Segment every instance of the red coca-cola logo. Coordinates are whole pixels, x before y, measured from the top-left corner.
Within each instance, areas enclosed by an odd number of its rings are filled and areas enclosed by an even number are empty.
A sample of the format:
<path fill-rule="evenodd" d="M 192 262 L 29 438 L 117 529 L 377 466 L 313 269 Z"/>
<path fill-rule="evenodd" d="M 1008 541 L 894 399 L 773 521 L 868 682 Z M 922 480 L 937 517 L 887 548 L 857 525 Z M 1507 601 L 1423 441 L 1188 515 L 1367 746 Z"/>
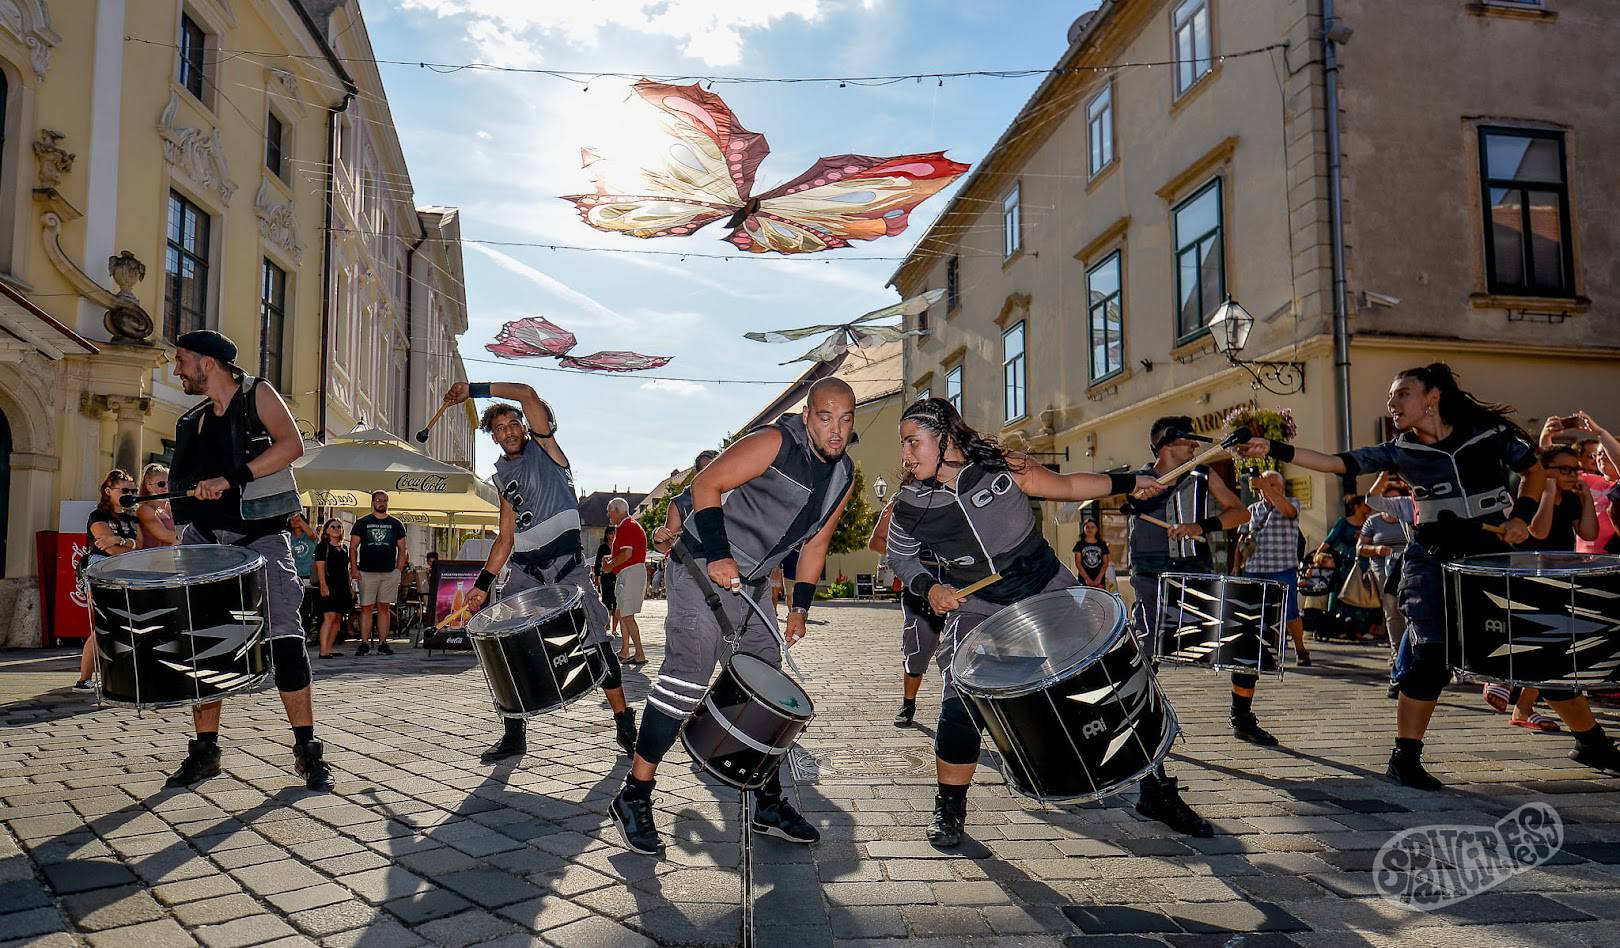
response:
<path fill-rule="evenodd" d="M 448 489 L 448 483 L 446 477 L 442 475 L 426 474 L 403 474 L 396 480 L 396 489 L 402 491 L 445 493 Z"/>

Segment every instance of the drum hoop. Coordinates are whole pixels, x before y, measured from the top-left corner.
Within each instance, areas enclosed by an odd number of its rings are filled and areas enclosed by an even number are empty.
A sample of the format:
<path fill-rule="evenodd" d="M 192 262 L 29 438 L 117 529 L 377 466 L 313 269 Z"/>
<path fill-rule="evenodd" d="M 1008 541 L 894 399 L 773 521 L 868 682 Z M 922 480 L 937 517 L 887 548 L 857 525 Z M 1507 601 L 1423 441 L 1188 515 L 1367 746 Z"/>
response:
<path fill-rule="evenodd" d="M 141 710 L 164 710 L 208 704 L 247 693 L 254 693 L 267 690 L 267 685 L 273 676 L 269 670 L 265 673 L 230 689 L 223 690 L 204 698 L 190 698 L 156 702 L 130 701 L 111 697 L 100 691 L 98 682 L 98 695 L 101 702 L 112 706 L 134 708 Z"/>
<path fill-rule="evenodd" d="M 485 611 L 472 617 L 461 631 L 471 637 L 498 638 L 521 633 L 533 629 L 550 620 L 578 609 L 583 609 L 584 592 L 578 585 L 569 583 L 552 583 L 533 587 L 516 594 L 510 598 L 515 598 L 532 590 L 559 587 L 572 589 L 574 594 L 563 603 L 550 611 L 526 617 L 528 624 L 507 629 L 493 630 L 473 630 L 473 624 Z M 499 599 L 491 605 L 498 605 L 510 599 Z"/>
<path fill-rule="evenodd" d="M 1279 581 L 1250 576 L 1237 576 L 1221 574 L 1186 573 L 1165 573 L 1159 575 L 1159 605 L 1162 613 L 1166 600 L 1164 582 L 1165 577 L 1207 577 L 1223 581 L 1236 581 L 1233 585 L 1267 585 L 1277 587 L 1277 593 L 1285 598 L 1280 605 L 1284 621 L 1279 633 L 1278 664 L 1274 672 L 1261 671 L 1258 666 L 1252 669 L 1247 666 L 1209 663 L 1159 654 L 1161 632 L 1157 627 L 1149 638 L 1152 646 L 1152 661 L 1182 667 L 1202 668 L 1220 673 L 1240 672 L 1258 677 L 1272 677 L 1280 681 L 1284 676 L 1284 660 L 1286 656 L 1286 584 Z M 1262 635 L 1262 645 L 1266 644 Z"/>
<path fill-rule="evenodd" d="M 1131 634 L 1122 601 L 1117 595 L 1110 594 L 1120 605 L 1121 611 L 1117 616 L 1112 633 L 1095 649 L 1070 663 L 1062 669 L 1034 682 L 997 689 L 989 689 L 978 687 L 962 679 L 955 671 L 953 657 L 952 684 L 968 695 L 994 699 L 1010 699 L 1046 690 L 1052 686 L 1071 677 L 1076 670 L 1087 667 L 1114 647 L 1122 631 L 1126 634 Z M 974 637 L 982 629 L 982 625 L 970 633 L 957 649 L 956 655 L 971 654 L 969 649 Z M 1144 660 L 1150 657 L 1144 652 Z"/>
<path fill-rule="evenodd" d="M 1122 793 L 1137 784 L 1156 769 L 1167 758 L 1176 741 L 1181 735 L 1179 719 L 1167 697 L 1161 690 L 1161 700 L 1164 706 L 1168 726 L 1161 746 L 1155 750 L 1151 760 L 1139 771 L 1105 791 L 1074 795 L 1035 796 L 1028 794 L 1019 793 L 1043 803 L 1085 803 L 1098 801 Z M 1014 785 L 1008 781 L 1009 787 Z"/>
<path fill-rule="evenodd" d="M 754 655 L 739 652 L 727 657 L 726 666 L 729 671 L 738 657 L 745 657 L 763 664 L 780 674 L 797 689 L 804 698 L 809 709 L 808 714 L 802 716 L 787 713 L 748 684 L 741 674 L 732 673 L 732 679 L 756 703 L 777 716 L 789 721 L 808 721 L 815 716 L 815 708 L 813 700 L 803 688 L 787 673 Z M 707 701 L 707 691 L 704 696 Z"/>
<path fill-rule="evenodd" d="M 1161 587 L 1165 579 L 1170 578 L 1184 579 L 1189 578 L 1205 578 L 1219 581 L 1219 585 L 1236 585 L 1265 584 L 1285 588 L 1286 584 L 1281 581 L 1246 575 L 1233 575 L 1206 573 L 1167 573 L 1158 574 Z"/>
<path fill-rule="evenodd" d="M 1620 556 L 1609 554 L 1585 554 L 1593 565 L 1532 569 L 1493 565 L 1479 561 L 1511 556 L 1516 554 L 1506 553 L 1501 554 L 1484 554 L 1443 563 L 1442 567 L 1446 572 L 1454 574 L 1498 577 L 1511 576 L 1550 576 L 1565 577 L 1612 574 L 1620 573 Z"/>
<path fill-rule="evenodd" d="M 186 588 L 194 585 L 237 578 L 265 568 L 266 560 L 262 554 L 244 547 L 228 547 L 226 548 L 251 552 L 253 556 L 240 567 L 217 570 L 212 572 L 192 575 L 171 574 L 149 579 L 121 578 L 95 575 L 100 564 L 114 561 L 118 557 L 104 557 L 86 570 L 86 581 L 93 588 L 97 586 L 110 589 L 165 589 Z M 188 549 L 226 545 L 220 544 L 200 544 L 184 547 Z"/>

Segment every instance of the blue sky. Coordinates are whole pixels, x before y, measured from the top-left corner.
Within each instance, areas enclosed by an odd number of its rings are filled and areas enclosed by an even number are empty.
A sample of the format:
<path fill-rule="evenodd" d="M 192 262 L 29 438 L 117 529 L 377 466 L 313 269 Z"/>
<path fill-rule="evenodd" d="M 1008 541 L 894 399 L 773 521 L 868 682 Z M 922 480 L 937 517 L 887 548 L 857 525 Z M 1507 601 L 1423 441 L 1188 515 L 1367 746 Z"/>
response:
<path fill-rule="evenodd" d="M 903 255 L 949 199 L 947 190 L 918 208 L 907 233 L 802 260 L 771 258 L 727 261 L 465 245 L 464 253 L 471 324 L 461 347 L 473 380 L 528 381 L 554 404 L 581 490 L 645 489 L 729 433 L 806 365 L 776 366 L 814 343 L 769 346 L 742 339 L 744 331 L 844 320 L 898 299 L 885 285 L 894 261 L 838 261 L 841 255 Z M 1092 0 L 982 3 L 969 0 L 600 0 L 371 0 L 364 7 L 378 58 L 478 61 L 572 70 L 720 75 L 863 75 L 1050 66 L 1064 50 L 1068 25 Z M 468 71 L 446 76 L 414 67 L 382 66 L 383 77 L 419 204 L 459 206 L 464 237 L 642 249 L 734 253 L 719 222 L 690 237 L 644 241 L 591 231 L 557 195 L 591 191 L 579 164 L 579 147 L 612 132 L 610 114 L 628 84 L 599 81 L 589 89 L 548 77 Z M 756 193 L 797 175 L 823 154 L 856 153 L 882 156 L 944 149 L 955 160 L 976 163 L 1039 82 L 1033 78 L 910 82 L 879 88 L 797 85 L 715 86 L 745 126 L 766 136 L 772 149 L 758 172 Z M 706 379 L 768 379 L 779 384 L 722 384 L 563 374 L 494 359 L 483 348 L 504 321 L 541 314 L 579 336 L 578 353 L 620 348 L 676 357 L 659 375 Z M 478 467 L 487 472 L 495 449 L 481 439 Z"/>

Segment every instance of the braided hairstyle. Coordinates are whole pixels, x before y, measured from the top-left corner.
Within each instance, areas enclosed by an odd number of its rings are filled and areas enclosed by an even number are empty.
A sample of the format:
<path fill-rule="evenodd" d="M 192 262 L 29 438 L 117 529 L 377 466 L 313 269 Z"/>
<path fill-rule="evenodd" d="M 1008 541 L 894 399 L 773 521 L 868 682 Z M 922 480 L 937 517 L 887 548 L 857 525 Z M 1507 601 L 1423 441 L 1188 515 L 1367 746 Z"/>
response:
<path fill-rule="evenodd" d="M 1009 453 L 996 439 L 983 436 L 968 425 L 953 405 L 945 399 L 935 397 L 916 400 L 902 414 L 901 423 L 913 421 L 923 428 L 939 435 L 941 465 L 946 447 L 954 444 L 964 455 L 969 463 L 973 463 L 993 472 L 1009 471 L 1016 474 L 1024 472 L 1028 459 L 1020 453 Z M 901 483 L 908 484 L 918 479 L 908 470 Z"/>
<path fill-rule="evenodd" d="M 1426 391 L 1438 390 L 1440 394 L 1438 410 L 1442 419 L 1452 426 L 1480 430 L 1502 425 L 1531 443 L 1536 441 L 1523 427 L 1508 417 L 1517 411 L 1512 405 L 1486 402 L 1461 388 L 1454 372 L 1446 362 L 1437 362 L 1401 371 L 1396 378 L 1411 378 L 1422 384 Z"/>

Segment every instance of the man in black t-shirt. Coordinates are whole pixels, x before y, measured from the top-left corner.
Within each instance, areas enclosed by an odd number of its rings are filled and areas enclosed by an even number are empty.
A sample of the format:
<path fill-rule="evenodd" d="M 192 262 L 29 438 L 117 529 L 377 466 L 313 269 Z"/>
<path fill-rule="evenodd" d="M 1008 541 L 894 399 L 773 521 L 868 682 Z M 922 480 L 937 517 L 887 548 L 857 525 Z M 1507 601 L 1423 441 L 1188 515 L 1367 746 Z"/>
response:
<path fill-rule="evenodd" d="M 360 587 L 360 643 L 355 653 L 356 657 L 368 655 L 373 624 L 373 613 L 377 613 L 378 653 L 385 655 L 394 654 L 388 643 L 393 607 L 398 598 L 401 579 L 406 561 L 406 532 L 403 523 L 387 514 L 389 497 L 385 490 L 372 493 L 372 513 L 355 521 L 350 536 L 351 575 Z"/>

